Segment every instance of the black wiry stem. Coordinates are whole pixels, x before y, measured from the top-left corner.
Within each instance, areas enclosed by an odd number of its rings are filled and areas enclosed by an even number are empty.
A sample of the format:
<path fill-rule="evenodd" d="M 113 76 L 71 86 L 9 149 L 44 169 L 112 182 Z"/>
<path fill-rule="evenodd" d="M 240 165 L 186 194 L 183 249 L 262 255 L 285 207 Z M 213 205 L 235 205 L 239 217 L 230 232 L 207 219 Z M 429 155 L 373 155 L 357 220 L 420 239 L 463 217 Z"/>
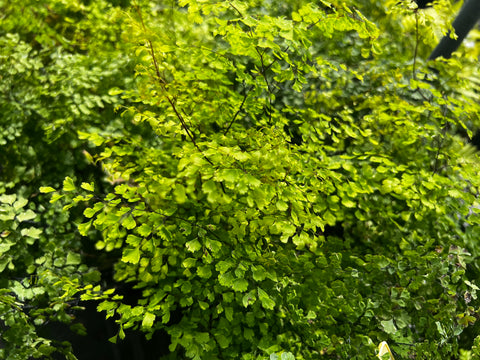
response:
<path fill-rule="evenodd" d="M 254 87 L 252 86 L 247 90 L 245 90 L 245 93 L 241 104 L 225 131 L 224 134 L 225 135 L 226 135 L 234 123 L 236 119 L 242 110 L 249 93 L 249 91 Z"/>
<path fill-rule="evenodd" d="M 416 30 L 416 40 L 415 44 L 413 62 L 412 71 L 412 75 L 413 79 L 416 79 L 416 63 L 418 50 L 419 40 L 419 26 L 418 13 L 418 9 L 415 10 Z"/>
<path fill-rule="evenodd" d="M 153 44 L 151 40 L 147 39 L 151 57 L 154 65 L 156 75 L 156 79 L 163 91 L 165 97 L 169 103 L 176 116 L 179 120 L 184 130 L 187 134 L 193 144 L 197 149 L 211 165 L 214 165 L 212 161 L 205 155 L 196 142 L 192 132 L 190 130 L 183 117 L 178 110 L 173 99 L 169 95 L 166 88 L 166 82 L 161 75 L 155 53 Z M 137 4 L 135 7 L 141 22 L 143 30 L 147 32 L 146 26 L 145 26 L 140 8 Z"/>

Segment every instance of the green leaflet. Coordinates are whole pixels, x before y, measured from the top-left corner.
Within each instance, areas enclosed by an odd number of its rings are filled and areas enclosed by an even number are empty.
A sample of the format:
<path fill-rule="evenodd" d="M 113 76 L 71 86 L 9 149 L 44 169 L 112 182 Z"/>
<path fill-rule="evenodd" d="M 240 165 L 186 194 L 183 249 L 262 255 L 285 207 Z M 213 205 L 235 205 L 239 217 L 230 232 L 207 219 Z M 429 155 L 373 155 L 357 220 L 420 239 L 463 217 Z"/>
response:
<path fill-rule="evenodd" d="M 153 325 L 156 317 L 155 314 L 154 314 L 147 312 L 144 316 L 142 322 L 142 327 L 145 328 L 151 328 Z"/>
<path fill-rule="evenodd" d="M 131 249 L 133 248 L 128 248 L 124 250 L 122 256 L 122 261 L 127 263 L 138 264 L 140 259 L 140 250 L 137 248 Z"/>
<path fill-rule="evenodd" d="M 236 279 L 235 281 L 234 279 L 232 286 L 233 290 L 240 292 L 245 292 L 248 288 L 248 281 L 244 279 Z"/>
<path fill-rule="evenodd" d="M 75 185 L 73 181 L 70 177 L 66 177 L 64 181 L 63 182 L 63 190 L 67 192 L 74 191 L 76 189 Z"/>
<path fill-rule="evenodd" d="M 271 310 L 275 307 L 275 303 L 265 291 L 260 288 L 257 289 L 258 293 L 258 297 L 262 305 L 265 309 Z"/>
<path fill-rule="evenodd" d="M 135 220 L 132 215 L 128 215 L 123 219 L 122 226 L 124 227 L 129 230 L 130 230 L 136 227 L 137 225 Z"/>

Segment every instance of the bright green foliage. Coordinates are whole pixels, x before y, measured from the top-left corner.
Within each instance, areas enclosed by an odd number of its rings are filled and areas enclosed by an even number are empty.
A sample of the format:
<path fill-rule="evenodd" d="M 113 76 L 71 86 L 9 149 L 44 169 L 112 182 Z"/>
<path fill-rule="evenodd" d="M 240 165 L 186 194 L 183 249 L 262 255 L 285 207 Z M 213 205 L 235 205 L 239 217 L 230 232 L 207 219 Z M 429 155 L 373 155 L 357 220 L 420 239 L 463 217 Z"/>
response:
<path fill-rule="evenodd" d="M 133 82 L 132 77 L 125 77 L 124 73 L 131 74 L 130 57 L 118 46 L 122 25 L 121 19 L 122 11 L 103 1 L 93 1 L 88 5 L 78 1 L 22 1 L 0 0 L 0 111 L 2 115 L 0 119 L 0 359 L 51 358 L 58 350 L 68 359 L 73 358 L 69 346 L 43 336 L 47 323 L 70 323 L 79 309 L 77 292 L 85 285 L 97 284 L 100 280 L 100 273 L 85 262 L 84 256 L 89 250 L 82 243 L 74 223 L 75 213 L 67 214 L 64 202 L 50 203 L 50 198 L 39 193 L 39 188 L 44 192 L 50 192 L 61 184 L 66 175 L 84 181 L 86 190 L 93 190 L 87 182 L 95 179 L 101 190 L 106 186 L 101 180 L 105 175 L 85 157 L 93 150 L 78 140 L 77 130 L 94 130 L 120 134 L 128 127 L 114 112 L 114 107 L 124 103 L 117 95 L 110 95 L 109 91 L 113 86 L 127 87 Z M 75 284 L 75 292 L 68 293 L 66 279 Z M 75 190 L 71 179 L 65 182 L 65 190 Z M 75 324 L 76 332 L 83 333 L 81 324 Z"/>
<path fill-rule="evenodd" d="M 107 189 L 101 179 L 65 172 L 63 182 L 40 183 L 42 193 L 52 193 L 49 212 L 71 209 L 72 219 L 80 219 L 77 233 L 95 243 L 97 251 L 116 255 L 114 281 L 128 283 L 143 292 L 136 304 L 127 304 L 109 290 L 104 293 L 82 257 L 71 251 L 60 255 L 62 264 L 45 267 L 44 289 L 56 275 L 50 300 L 59 295 L 65 298 L 104 299 L 97 309 L 118 320 L 120 340 L 130 327 L 148 334 L 164 329 L 171 337 L 170 358 L 215 359 L 262 359 L 373 358 L 377 344 L 385 339 L 400 358 L 443 359 L 459 356 L 459 346 L 467 346 L 469 356 L 478 356 L 477 344 L 462 335 L 477 321 L 478 259 L 479 158 L 465 139 L 478 127 L 480 111 L 476 89 L 478 72 L 468 50 L 459 58 L 426 66 L 423 61 L 434 38 L 433 15 L 420 13 L 393 0 L 388 15 L 381 4 L 364 1 L 335 2 L 206 1 L 183 0 L 163 6 L 145 1 L 131 9 L 125 38 L 137 54 L 137 86 L 132 88 L 128 77 L 108 91 L 89 73 L 89 85 L 73 89 L 80 97 L 77 104 L 65 96 L 65 121 L 72 126 L 73 149 L 88 145 L 114 185 Z M 2 242 L 0 250 L 13 256 L 29 256 L 28 245 L 14 252 L 17 237 L 31 246 L 56 224 L 48 222 L 42 231 L 20 224 L 39 215 L 21 196 L 3 195 L 2 214 L 8 222 L 1 230 L 16 238 Z M 110 118 L 95 107 L 91 87 L 97 85 L 99 100 L 119 104 L 119 93 L 128 100 L 121 118 Z M 9 282 L 1 303 L 13 309 L 29 292 L 25 283 Z M 71 230 L 69 236 L 52 238 L 65 251 L 82 248 L 78 235 Z M 53 119 L 43 126 L 49 139 L 62 139 Z M 453 11 L 445 0 L 438 5 L 438 16 L 446 18 Z M 109 30 L 91 37 L 94 44 L 98 45 Z M 71 34 L 61 22 L 54 31 Z M 79 56 L 77 69 L 92 58 Z M 89 120 L 74 117 L 83 112 L 85 106 Z M 29 72 L 37 72 L 35 62 L 29 62 Z M 13 262 L 0 258 L 7 270 Z M 54 218 L 66 228 L 71 223 Z M 35 266 L 25 272 L 40 274 Z M 88 14 L 99 10 L 92 4 Z"/>
<path fill-rule="evenodd" d="M 459 96 L 458 90 L 470 85 L 454 73 L 469 71 L 467 63 L 454 60 L 439 66 L 437 75 L 419 65 L 415 73 L 406 57 L 395 58 L 380 31 L 355 8 L 337 4 L 300 4 L 280 9 L 261 2 L 208 2 L 183 1 L 164 14 L 164 23 L 152 20 L 157 14 L 138 7 L 131 31 L 132 42 L 146 44 L 136 51 L 143 59 L 137 70 L 142 80 L 137 93 L 128 95 L 149 107 L 130 108 L 137 123 L 148 123 L 162 141 L 153 147 L 139 139 L 99 138 L 97 133 L 81 135 L 97 145 L 115 142 L 98 156 L 108 170 L 124 182 L 104 199 L 85 211 L 87 221 L 79 227 L 85 236 L 93 226 L 104 235 L 97 249 L 122 249 L 122 257 L 116 265 L 115 280 L 135 283 L 144 292 L 136 307 L 106 300 L 98 309 L 118 314 L 121 328 L 138 327 L 148 333 L 164 328 L 172 338 L 170 352 L 192 358 L 260 358 L 285 350 L 300 358 L 373 356 L 375 344 L 387 338 L 400 357 L 416 353 L 418 358 L 444 358 L 458 352 L 458 335 L 475 320 L 475 281 L 477 270 L 466 272 L 476 253 L 474 227 L 462 232 L 461 223 L 477 223 L 478 160 L 459 135 L 475 127 L 479 109 L 473 98 Z M 333 48 L 345 39 L 353 45 L 347 52 L 338 52 Z M 170 322 L 172 311 L 182 314 L 179 322 Z"/>
<path fill-rule="evenodd" d="M 63 353 L 68 359 L 72 358 L 69 344 L 59 344 L 47 338 L 40 337 L 36 330 L 48 322 L 54 321 L 68 324 L 74 318 L 73 313 L 82 308 L 75 305 L 77 301 L 74 295 L 81 290 L 79 286 L 83 283 L 97 283 L 100 279 L 100 273 L 84 264 L 79 253 L 80 243 L 74 232 L 74 227 L 68 223 L 69 216 L 60 209 L 51 208 L 47 210 L 41 207 L 37 208 L 39 215 L 34 211 L 35 207 L 24 198 L 5 194 L 0 196 L 0 271 L 2 275 L 0 279 L 0 316 L 2 327 L 1 339 L 5 347 L 0 348 L 0 357 L 6 359 L 19 359 L 33 357 L 48 357 L 56 351 Z M 75 284 L 74 292 L 70 294 L 64 282 L 67 279 Z M 34 221 L 40 217 L 48 221 L 49 227 L 42 230 L 41 223 Z M 77 331 L 82 331 L 82 327 L 77 327 Z"/>

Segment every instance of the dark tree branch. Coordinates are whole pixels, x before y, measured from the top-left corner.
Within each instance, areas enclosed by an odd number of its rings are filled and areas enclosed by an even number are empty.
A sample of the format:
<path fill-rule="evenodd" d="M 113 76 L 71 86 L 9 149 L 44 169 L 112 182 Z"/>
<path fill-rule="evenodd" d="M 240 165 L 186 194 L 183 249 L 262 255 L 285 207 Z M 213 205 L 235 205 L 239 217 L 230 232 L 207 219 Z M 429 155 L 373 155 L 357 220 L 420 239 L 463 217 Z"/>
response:
<path fill-rule="evenodd" d="M 413 65 L 412 70 L 412 75 L 413 79 L 416 79 L 416 63 L 418 51 L 419 39 L 419 24 L 418 13 L 419 12 L 415 11 L 416 32 L 415 46 L 414 51 Z"/>
<path fill-rule="evenodd" d="M 456 51 L 464 39 L 480 18 L 480 0 L 466 0 L 465 4 L 464 4 L 452 25 L 458 38 L 454 39 L 450 37 L 450 33 L 443 37 L 443 38 L 431 54 L 428 60 L 433 60 L 439 57 L 450 58 L 453 52 Z"/>

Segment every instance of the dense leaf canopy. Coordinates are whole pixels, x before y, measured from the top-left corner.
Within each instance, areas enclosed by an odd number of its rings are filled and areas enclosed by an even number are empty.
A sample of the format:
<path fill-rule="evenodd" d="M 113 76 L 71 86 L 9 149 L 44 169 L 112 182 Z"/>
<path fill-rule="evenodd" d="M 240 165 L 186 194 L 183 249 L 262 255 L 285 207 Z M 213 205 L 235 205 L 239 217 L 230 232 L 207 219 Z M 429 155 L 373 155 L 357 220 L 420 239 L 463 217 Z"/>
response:
<path fill-rule="evenodd" d="M 164 359 L 368 359 L 374 357 L 379 343 L 386 340 L 398 358 L 439 359 L 480 356 L 476 327 L 480 270 L 478 266 L 480 159 L 470 140 L 480 125 L 478 51 L 474 37 L 451 58 L 426 62 L 434 44 L 447 32 L 460 4 L 442 0 L 422 11 L 409 1 L 221 1 L 187 0 L 164 2 L 150 0 L 124 1 L 25 0 L 21 4 L 0 0 L 0 88 L 0 223 L 0 359 L 53 358 L 60 353 L 67 359 L 75 359 L 75 349 L 46 330 L 51 323 L 65 323 L 80 336 L 89 336 L 78 317 L 85 305 L 95 302 L 101 315 L 116 320 L 117 331 L 111 342 L 124 340 L 127 330 L 142 332 L 149 338 L 159 331 L 170 336 Z"/>

